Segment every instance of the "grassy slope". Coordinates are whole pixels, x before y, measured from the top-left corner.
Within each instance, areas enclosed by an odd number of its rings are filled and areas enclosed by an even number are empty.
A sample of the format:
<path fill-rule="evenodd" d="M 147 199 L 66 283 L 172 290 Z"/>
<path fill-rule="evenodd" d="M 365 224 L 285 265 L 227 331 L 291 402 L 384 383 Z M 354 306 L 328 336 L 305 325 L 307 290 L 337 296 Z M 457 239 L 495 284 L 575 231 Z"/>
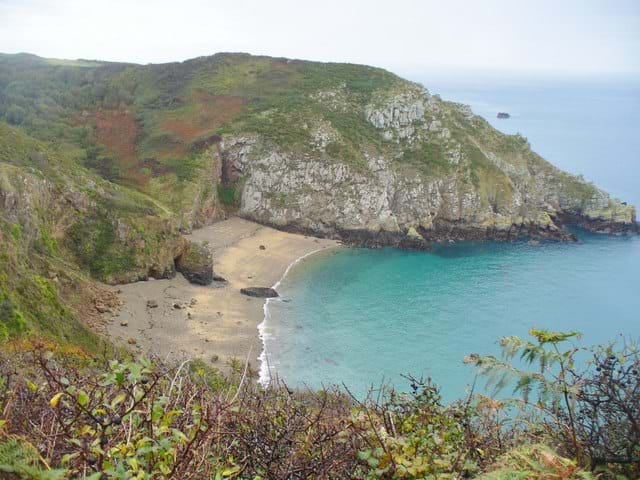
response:
<path fill-rule="evenodd" d="M 266 141 L 288 150 L 303 152 L 310 151 L 308 125 L 320 119 L 330 123 L 339 136 L 327 150 L 335 158 L 356 163 L 362 160 L 361 152 L 366 149 L 397 150 L 397 146 L 385 143 L 377 130 L 362 117 L 362 109 L 377 93 L 405 85 L 405 81 L 382 69 L 346 64 L 327 64 L 236 54 L 220 54 L 179 63 L 145 66 L 119 64 L 61 63 L 30 56 L 0 56 L 0 116 L 10 123 L 21 125 L 37 138 L 63 140 L 83 147 L 86 151 L 85 164 L 110 180 L 136 187 L 160 198 L 168 189 L 177 193 L 170 206 L 176 212 L 184 211 L 199 169 L 205 168 L 206 158 L 201 153 L 215 135 L 246 132 L 260 134 Z M 340 89 L 344 108 L 332 109 L 313 99 L 314 93 Z"/>
<path fill-rule="evenodd" d="M 76 307 L 87 301 L 93 287 L 91 277 L 106 281 L 126 280 L 144 276 L 152 269 L 173 268 L 173 256 L 183 243 L 171 214 L 153 200 L 139 193 L 112 184 L 77 164 L 83 155 L 81 150 L 62 143 L 55 144 L 34 139 L 21 130 L 0 122 L 0 264 L 0 338 L 29 331 L 94 349 L 101 342 L 77 321 Z"/>
<path fill-rule="evenodd" d="M 36 138 L 68 142 L 84 148 L 83 163 L 105 178 L 143 191 L 162 201 L 175 213 L 186 216 L 194 207 L 194 198 L 210 195 L 210 179 L 202 173 L 212 170 L 211 154 L 206 150 L 223 134 L 259 134 L 265 142 L 296 153 L 321 155 L 328 161 L 336 159 L 356 167 L 364 162 L 363 152 L 380 153 L 397 160 L 397 168 L 426 176 L 444 176 L 455 171 L 447 160 L 441 140 L 431 137 L 415 142 L 387 140 L 364 117 L 364 105 L 384 102 L 391 95 L 411 90 L 415 86 L 384 70 L 360 65 L 309 62 L 238 54 L 217 54 L 180 63 L 143 66 L 128 64 L 49 60 L 27 55 L 0 55 L 0 118 L 23 127 Z M 497 151 L 507 162 L 523 166 L 528 162 L 547 163 L 532 154 L 523 138 L 499 133 L 480 117 L 466 118 L 454 104 L 441 102 L 443 126 L 448 128 L 470 161 L 471 177 L 486 203 L 498 205 L 510 199 L 512 186 L 509 178 L 488 159 L 484 151 Z M 595 193 L 595 187 L 556 172 L 567 197 L 588 198 Z M 321 154 L 314 150 L 310 137 L 310 127 L 324 124 L 334 133 L 331 141 Z M 334 95 L 329 101 L 321 95 Z"/>

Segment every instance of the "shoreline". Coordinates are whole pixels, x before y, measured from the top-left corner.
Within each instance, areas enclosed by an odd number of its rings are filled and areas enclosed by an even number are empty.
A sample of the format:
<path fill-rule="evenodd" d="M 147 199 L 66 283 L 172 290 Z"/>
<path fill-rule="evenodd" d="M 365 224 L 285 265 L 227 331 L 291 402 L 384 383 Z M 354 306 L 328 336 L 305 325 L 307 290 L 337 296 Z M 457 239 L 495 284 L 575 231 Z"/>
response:
<path fill-rule="evenodd" d="M 231 361 L 245 362 L 251 351 L 250 364 L 263 373 L 264 344 L 259 326 L 265 322 L 267 299 L 248 297 L 240 293 L 240 288 L 255 286 L 272 286 L 276 288 L 294 266 L 311 255 L 340 245 L 337 241 L 284 232 L 238 217 L 234 217 L 194 231 L 186 238 L 199 242 L 206 241 L 213 257 L 214 272 L 228 280 L 223 284 L 216 282 L 207 286 L 190 284 L 179 272 L 173 279 L 154 279 L 128 284 L 106 287 L 118 296 L 121 306 L 116 310 L 104 314 L 107 333 L 115 343 L 127 346 L 137 354 L 157 357 L 171 361 L 181 361 L 187 358 L 200 359 L 221 370 L 227 370 Z"/>
<path fill-rule="evenodd" d="M 271 370 L 269 365 L 265 335 L 265 331 L 269 305 L 272 301 L 276 301 L 279 297 L 275 298 L 266 298 L 263 307 L 263 320 L 259 323 L 257 327 L 262 345 L 261 353 L 258 359 L 260 363 L 258 374 L 258 383 L 266 388 L 271 382 Z M 309 252 L 294 260 L 289 264 L 280 278 L 272 287 L 276 291 L 282 282 L 293 268 L 310 257 L 320 252 L 339 247 L 337 244 L 331 247 L 323 247 Z"/>

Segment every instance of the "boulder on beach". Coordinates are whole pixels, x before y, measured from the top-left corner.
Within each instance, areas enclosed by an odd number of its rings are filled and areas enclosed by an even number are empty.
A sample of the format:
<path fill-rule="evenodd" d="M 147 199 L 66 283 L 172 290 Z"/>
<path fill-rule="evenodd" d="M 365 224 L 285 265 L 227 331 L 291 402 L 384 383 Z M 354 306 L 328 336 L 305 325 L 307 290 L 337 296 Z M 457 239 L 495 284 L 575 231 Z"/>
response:
<path fill-rule="evenodd" d="M 273 298 L 279 296 L 276 290 L 272 288 L 266 287 L 246 287 L 248 288 L 243 288 L 239 291 L 243 294 L 251 297 L 266 298 Z"/>
<path fill-rule="evenodd" d="M 191 283 L 202 285 L 210 285 L 214 279 L 213 266 L 213 261 L 211 253 L 205 244 L 190 242 L 183 252 L 176 260 L 176 270 L 182 273 L 187 280 Z"/>

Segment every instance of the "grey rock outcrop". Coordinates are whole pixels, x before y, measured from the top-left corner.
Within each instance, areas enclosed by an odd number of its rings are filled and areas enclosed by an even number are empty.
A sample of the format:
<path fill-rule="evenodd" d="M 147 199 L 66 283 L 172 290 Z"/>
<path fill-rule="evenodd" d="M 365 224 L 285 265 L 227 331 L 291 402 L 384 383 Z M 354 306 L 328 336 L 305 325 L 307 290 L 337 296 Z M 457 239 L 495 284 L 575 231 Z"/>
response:
<path fill-rule="evenodd" d="M 240 293 L 241 293 L 247 296 L 259 298 L 274 298 L 279 296 L 276 290 L 272 288 L 264 287 L 248 287 L 240 289 Z"/>
<path fill-rule="evenodd" d="M 228 137 L 220 144 L 224 162 L 237 179 L 242 178 L 239 215 L 283 229 L 307 232 L 364 245 L 395 245 L 427 249 L 430 241 L 493 239 L 505 240 L 523 237 L 562 239 L 574 239 L 573 235 L 563 229 L 564 224 L 578 225 L 595 231 L 636 232 L 635 209 L 614 199 L 581 178 L 562 172 L 531 151 L 525 138 L 500 134 L 464 105 L 444 102 L 417 85 L 397 93 L 375 97 L 360 113 L 387 142 L 384 149 L 362 149 L 356 159 L 328 155 L 323 151 L 334 139 L 310 135 L 310 143 L 316 145 L 316 151 L 293 151 L 270 144 L 257 135 Z M 323 131 L 331 131 L 324 122 L 318 127 Z M 330 97 L 334 109 L 337 94 Z"/>
<path fill-rule="evenodd" d="M 190 242 L 185 250 L 176 260 L 176 270 L 182 273 L 189 282 L 201 285 L 208 285 L 212 283 L 214 279 L 213 268 L 213 261 L 211 253 L 206 245 L 193 242 Z"/>

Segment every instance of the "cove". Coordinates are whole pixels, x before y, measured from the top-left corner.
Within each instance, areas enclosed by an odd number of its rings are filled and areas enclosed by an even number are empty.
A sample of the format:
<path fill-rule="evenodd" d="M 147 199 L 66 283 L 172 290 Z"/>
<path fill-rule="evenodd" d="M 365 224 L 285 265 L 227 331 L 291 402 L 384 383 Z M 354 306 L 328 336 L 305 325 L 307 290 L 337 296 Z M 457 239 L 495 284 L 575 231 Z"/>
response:
<path fill-rule="evenodd" d="M 270 372 L 292 386 L 314 388 L 330 384 L 343 384 L 360 397 L 371 387 L 386 382 L 404 390 L 409 386 L 402 374 L 430 377 L 441 386 L 444 399 L 451 400 L 463 396 L 474 377 L 474 370 L 462 362 L 468 353 L 499 354 L 497 339 L 505 335 L 525 335 L 530 327 L 581 331 L 585 344 L 600 343 L 621 336 L 640 338 L 640 287 L 640 238 L 598 236 L 579 231 L 579 243 L 472 243 L 437 246 L 433 252 L 415 252 L 392 249 L 341 249 L 312 256 L 293 267 L 278 287 L 281 298 L 268 303 L 263 333 Z"/>

